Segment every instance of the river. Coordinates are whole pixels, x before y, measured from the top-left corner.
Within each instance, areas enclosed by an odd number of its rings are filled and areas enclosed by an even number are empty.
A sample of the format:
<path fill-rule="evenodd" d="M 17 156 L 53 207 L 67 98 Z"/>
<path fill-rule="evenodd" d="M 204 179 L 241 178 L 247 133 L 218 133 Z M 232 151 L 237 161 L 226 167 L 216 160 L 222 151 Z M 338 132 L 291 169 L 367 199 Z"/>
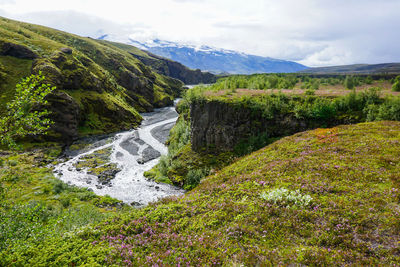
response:
<path fill-rule="evenodd" d="M 100 139 L 95 139 L 84 148 L 68 158 L 68 160 L 55 166 L 54 171 L 57 177 L 68 184 L 89 188 L 99 195 L 108 195 L 112 197 L 134 206 L 141 206 L 168 196 L 184 194 L 184 190 L 167 184 L 154 182 L 149 180 L 144 177 L 143 173 L 157 164 L 161 155 L 167 154 L 167 148 L 164 144 L 169 135 L 169 131 L 176 122 L 178 116 L 174 107 L 158 108 L 154 112 L 141 114 L 144 119 L 140 127 L 129 131 L 119 133 Z"/>

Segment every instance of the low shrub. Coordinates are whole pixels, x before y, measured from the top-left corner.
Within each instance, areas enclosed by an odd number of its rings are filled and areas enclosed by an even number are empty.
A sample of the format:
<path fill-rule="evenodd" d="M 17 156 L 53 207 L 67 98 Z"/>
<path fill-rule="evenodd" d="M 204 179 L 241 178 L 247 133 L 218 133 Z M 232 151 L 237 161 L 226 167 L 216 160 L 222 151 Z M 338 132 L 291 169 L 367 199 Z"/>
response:
<path fill-rule="evenodd" d="M 185 189 L 188 190 L 189 190 L 197 186 L 200 182 L 202 178 L 206 177 L 209 173 L 209 172 L 208 168 L 201 168 L 203 169 L 199 169 L 189 170 L 188 174 L 186 176 L 186 182 Z"/>
<path fill-rule="evenodd" d="M 309 195 L 305 195 L 301 194 L 299 190 L 292 191 L 285 188 L 276 188 L 278 189 L 273 189 L 268 191 L 262 192 L 260 195 L 261 198 L 269 202 L 280 206 L 287 207 L 306 207 L 310 205 L 312 201 L 312 197 Z"/>

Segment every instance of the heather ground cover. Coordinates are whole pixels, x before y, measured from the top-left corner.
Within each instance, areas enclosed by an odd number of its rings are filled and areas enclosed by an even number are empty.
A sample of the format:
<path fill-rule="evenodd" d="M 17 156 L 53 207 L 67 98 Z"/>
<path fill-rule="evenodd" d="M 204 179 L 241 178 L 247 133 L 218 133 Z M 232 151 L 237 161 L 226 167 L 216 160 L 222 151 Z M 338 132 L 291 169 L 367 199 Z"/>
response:
<path fill-rule="evenodd" d="M 95 226 L 83 228 L 62 237 L 53 238 L 24 250 L 1 256 L 2 264 L 7 265 L 11 263 L 75 265 L 79 264 L 154 265 L 256 265 L 283 264 L 330 265 L 395 265 L 400 263 L 400 204 L 400 122 L 382 121 L 307 131 L 280 140 L 243 158 L 203 180 L 201 184 L 183 197 L 164 200 L 139 210 L 110 219 Z"/>

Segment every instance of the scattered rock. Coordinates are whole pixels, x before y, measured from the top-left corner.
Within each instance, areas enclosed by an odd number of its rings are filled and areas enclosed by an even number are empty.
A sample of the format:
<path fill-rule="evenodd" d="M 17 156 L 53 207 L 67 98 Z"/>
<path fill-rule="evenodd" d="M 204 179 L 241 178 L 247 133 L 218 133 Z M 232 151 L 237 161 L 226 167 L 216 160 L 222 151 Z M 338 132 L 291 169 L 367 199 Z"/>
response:
<path fill-rule="evenodd" d="M 144 145 L 146 143 L 144 141 L 139 138 L 137 138 L 133 140 L 140 145 Z"/>
<path fill-rule="evenodd" d="M 4 151 L 0 151 L 0 157 L 5 156 L 7 156 L 11 154 L 10 152 Z"/>
<path fill-rule="evenodd" d="M 122 170 L 118 168 L 116 164 L 112 163 L 111 163 L 104 166 L 97 168 L 91 170 L 95 173 L 94 174 L 98 176 L 99 183 L 100 183 L 103 185 L 111 186 L 111 180 L 114 179 L 116 174 Z M 98 172 L 101 171 L 100 173 Z"/>
<path fill-rule="evenodd" d="M 153 147 L 149 146 L 148 147 L 144 149 L 142 153 L 142 157 L 138 159 L 137 158 L 137 162 L 140 164 L 143 164 L 149 161 L 157 158 L 161 156 L 160 152 L 154 149 Z"/>
<path fill-rule="evenodd" d="M 73 52 L 71 48 L 65 47 L 63 48 L 61 48 L 60 51 L 66 54 L 72 54 L 72 52 Z"/>
<path fill-rule="evenodd" d="M 158 190 L 161 188 L 159 186 L 155 186 L 155 189 Z"/>
<path fill-rule="evenodd" d="M 143 204 L 139 202 L 134 201 L 130 203 L 131 206 L 138 207 L 143 205 Z"/>
<path fill-rule="evenodd" d="M 98 189 L 102 189 L 104 187 L 101 185 L 96 185 L 97 190 Z"/>
<path fill-rule="evenodd" d="M 133 144 L 134 138 L 130 138 L 120 143 L 120 147 L 127 151 L 128 152 L 132 155 L 138 155 L 139 146 L 134 143 Z"/>

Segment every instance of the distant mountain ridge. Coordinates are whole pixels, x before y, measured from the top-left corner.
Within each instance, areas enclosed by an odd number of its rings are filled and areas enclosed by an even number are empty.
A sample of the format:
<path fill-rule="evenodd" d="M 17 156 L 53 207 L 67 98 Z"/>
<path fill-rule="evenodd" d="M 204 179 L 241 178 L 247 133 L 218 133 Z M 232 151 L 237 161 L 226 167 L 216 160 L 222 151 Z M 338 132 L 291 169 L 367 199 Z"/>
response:
<path fill-rule="evenodd" d="M 156 39 L 144 42 L 140 42 L 129 38 L 123 38 L 105 34 L 97 39 L 101 39 L 122 42 L 132 45 L 149 52 L 181 63 L 186 66 L 193 69 L 199 69 L 218 74 L 222 73 L 241 74 L 264 73 L 280 73 L 297 72 L 305 69 L 308 67 L 295 62 L 276 59 L 252 55 L 230 50 L 211 47 L 209 46 L 198 46 L 178 43 Z"/>
<path fill-rule="evenodd" d="M 400 74 L 400 63 L 384 63 L 382 64 L 358 64 L 348 65 L 336 66 L 322 67 L 310 68 L 299 71 L 302 73 L 319 74 Z"/>

